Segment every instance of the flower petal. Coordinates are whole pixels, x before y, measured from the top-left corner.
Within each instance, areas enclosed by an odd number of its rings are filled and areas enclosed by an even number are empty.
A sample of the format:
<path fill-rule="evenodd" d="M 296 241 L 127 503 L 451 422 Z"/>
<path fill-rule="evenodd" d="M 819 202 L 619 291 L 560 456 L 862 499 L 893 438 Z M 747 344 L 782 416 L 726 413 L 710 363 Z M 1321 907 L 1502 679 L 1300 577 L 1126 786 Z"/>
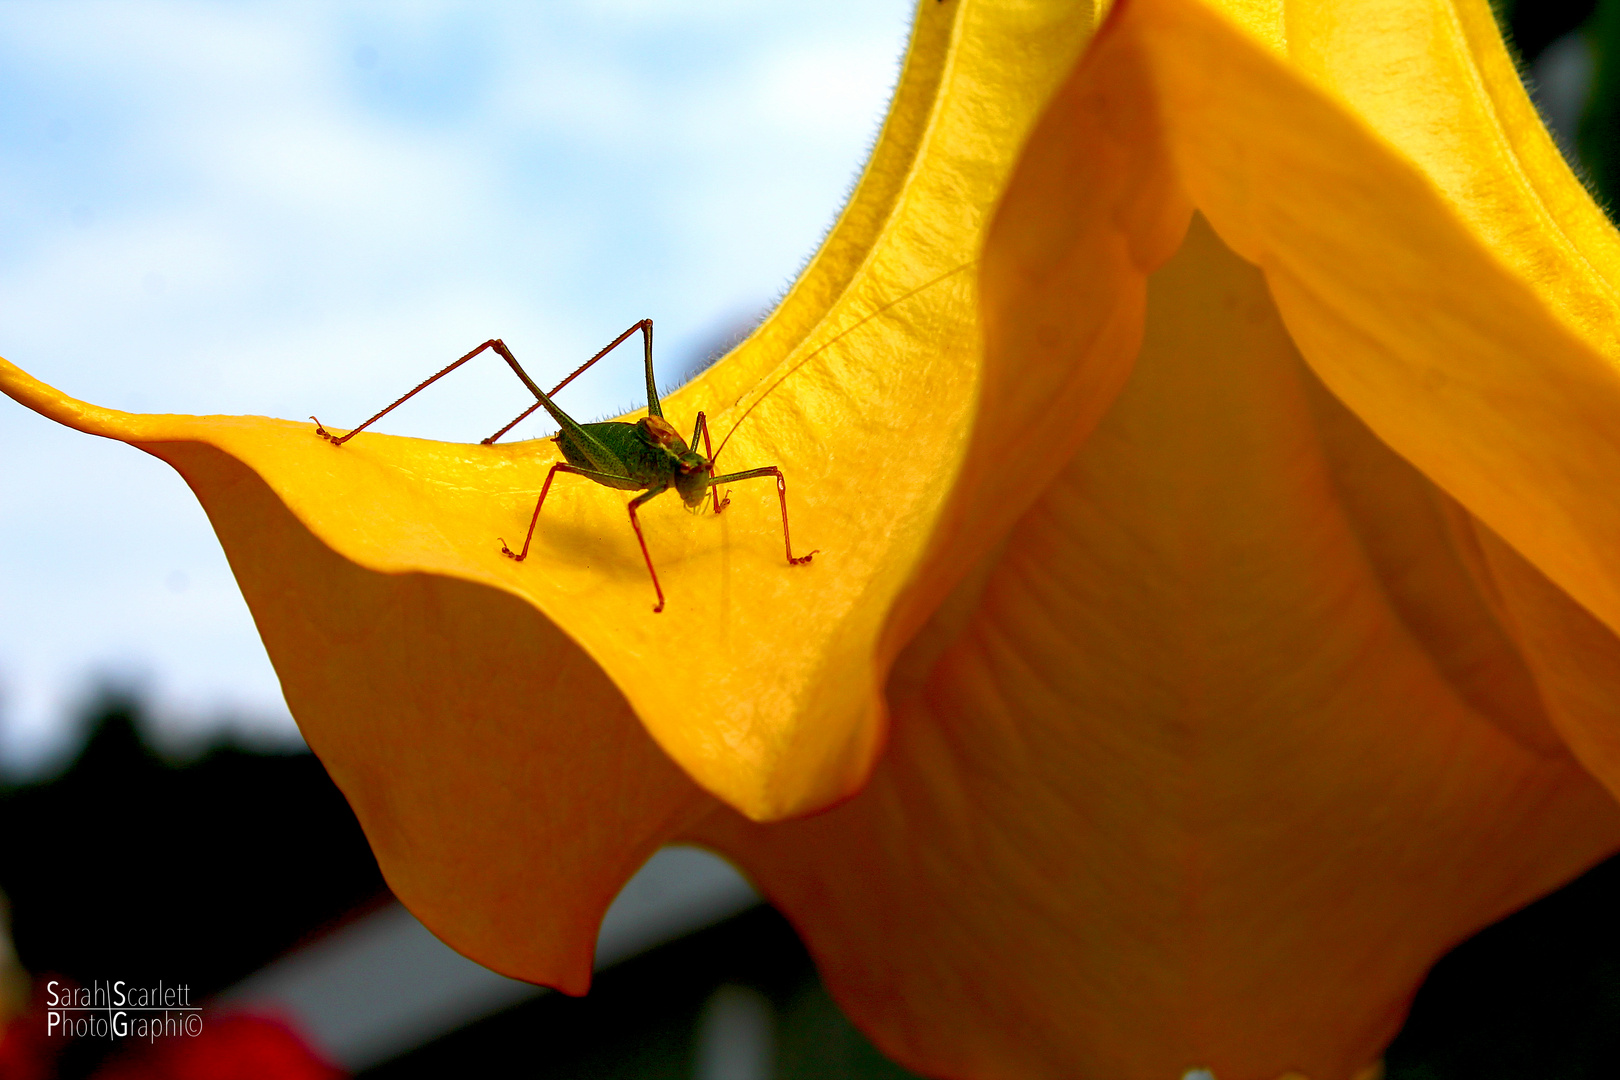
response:
<path fill-rule="evenodd" d="M 1535 678 L 1507 626 L 1508 620 L 1473 538 L 1470 515 L 1385 444 L 1314 378 L 1306 386 L 1324 455 L 1342 505 L 1373 570 L 1404 625 L 1459 694 L 1471 706 L 1525 748 L 1543 756 L 1569 758 L 1569 749 L 1545 710 Z"/>
<path fill-rule="evenodd" d="M 996 559 L 941 610 L 961 628 L 914 685 L 896 684 L 892 743 L 866 791 L 816 818 L 759 828 L 721 809 L 693 831 L 738 858 L 801 929 L 838 999 L 887 1051 L 914 1069 L 939 1075 L 1152 1078 L 1205 1066 L 1217 1076 L 1345 1078 L 1379 1055 L 1429 964 L 1458 939 L 1568 878 L 1620 844 L 1620 809 L 1568 756 L 1542 754 L 1479 713 L 1419 639 L 1364 553 L 1321 445 L 1310 381 L 1260 277 L 1198 223 L 1177 256 L 1149 281 L 1147 337 L 1132 377 L 1091 438 L 1019 523 Z"/>
<path fill-rule="evenodd" d="M 1573 756 L 1615 792 L 1620 786 L 1620 639 L 1478 520 L 1383 444 L 1325 390 L 1313 395 L 1319 426 L 1339 491 L 1363 545 L 1404 622 L 1466 701 L 1527 748 L 1547 756 Z"/>
<path fill-rule="evenodd" d="M 1089 435 L 1128 377 L 1141 341 L 1147 277 L 1178 249 L 1193 210 L 1174 175 L 1145 86 L 1131 84 L 1138 72 L 1118 65 L 1106 74 L 1064 80 L 1031 133 L 1003 194 L 985 243 L 979 282 L 985 349 L 972 432 L 950 500 L 939 519 L 929 556 L 892 620 L 888 640 L 897 652 L 930 617 L 954 584 L 998 543 Z"/>
<path fill-rule="evenodd" d="M 1620 638 L 1476 519 L 1469 517 L 1482 557 L 1483 568 L 1506 614 L 1506 621 L 1535 678 L 1552 723 L 1563 736 L 1576 758 L 1616 793 L 1620 795 Z"/>
<path fill-rule="evenodd" d="M 1521 88 L 1486 5 L 1465 0 L 1379 0 L 1347 17 L 1333 5 L 1262 5 L 1263 17 L 1231 5 L 1225 16 L 1199 0 L 1133 0 L 1104 47 L 1129 53 L 1148 70 L 1180 177 L 1228 243 L 1264 270 L 1285 322 L 1314 371 L 1372 430 L 1593 617 L 1586 660 L 1613 652 L 1620 608 L 1620 413 L 1620 238 L 1565 166 Z M 1550 716 L 1586 764 L 1620 793 L 1615 754 L 1597 747 L 1614 742 L 1613 713 L 1571 706 L 1556 677 L 1531 658 Z M 1519 608 L 1518 644 L 1556 639 L 1570 624 L 1542 604 Z M 1581 676 L 1593 694 L 1620 694 L 1620 678 L 1601 665 Z"/>
<path fill-rule="evenodd" d="M 1620 473 L 1620 306 L 1613 281 L 1620 269 L 1620 242 L 1556 154 L 1515 80 L 1485 3 L 1389 0 L 1347 12 L 1335 5 L 1258 5 L 1287 15 L 1237 21 L 1199 0 L 1131 0 L 1100 47 L 1128 52 L 1147 71 L 1179 173 L 1195 201 L 1234 250 L 1263 268 L 1290 332 L 1321 379 L 1380 436 L 1613 629 L 1620 626 L 1620 503 L 1608 496 Z"/>

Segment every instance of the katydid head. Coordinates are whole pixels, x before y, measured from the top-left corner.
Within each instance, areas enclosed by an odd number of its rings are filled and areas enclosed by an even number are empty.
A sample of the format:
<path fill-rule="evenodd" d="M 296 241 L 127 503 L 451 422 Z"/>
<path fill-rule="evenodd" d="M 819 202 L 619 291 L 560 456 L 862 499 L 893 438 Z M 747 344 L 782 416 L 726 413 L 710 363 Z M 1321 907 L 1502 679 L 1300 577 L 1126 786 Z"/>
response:
<path fill-rule="evenodd" d="M 701 507 L 709 487 L 710 460 L 695 451 L 689 450 L 678 456 L 678 468 L 672 479 L 674 485 L 687 509 L 695 511 Z"/>

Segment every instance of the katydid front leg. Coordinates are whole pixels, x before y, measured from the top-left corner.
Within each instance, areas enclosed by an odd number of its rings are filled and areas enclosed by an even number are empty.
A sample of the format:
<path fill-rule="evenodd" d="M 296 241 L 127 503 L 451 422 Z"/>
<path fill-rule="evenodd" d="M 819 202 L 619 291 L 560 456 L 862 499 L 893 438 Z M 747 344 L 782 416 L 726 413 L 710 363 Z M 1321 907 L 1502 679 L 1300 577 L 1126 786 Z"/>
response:
<path fill-rule="evenodd" d="M 779 468 L 774 465 L 710 478 L 711 487 L 721 484 L 748 479 L 775 476 L 781 509 L 786 556 L 790 565 L 800 565 L 809 563 L 815 554 L 819 553 L 819 548 L 801 557 L 794 557 L 791 548 L 786 501 L 785 480 Z"/>
<path fill-rule="evenodd" d="M 722 501 L 717 488 L 713 488 L 714 480 L 714 458 L 705 413 L 701 411 L 698 412 L 691 442 L 691 446 L 695 449 L 699 433 L 703 435 L 704 455 L 708 463 L 708 474 L 715 514 L 719 514 L 729 503 L 729 495 Z"/>

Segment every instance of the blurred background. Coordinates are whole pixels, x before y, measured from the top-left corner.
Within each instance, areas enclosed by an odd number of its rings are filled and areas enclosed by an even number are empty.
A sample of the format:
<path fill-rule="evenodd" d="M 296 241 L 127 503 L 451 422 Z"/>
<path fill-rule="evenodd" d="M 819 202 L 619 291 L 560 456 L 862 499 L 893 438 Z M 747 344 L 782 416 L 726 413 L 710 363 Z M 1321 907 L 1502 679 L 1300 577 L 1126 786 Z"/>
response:
<path fill-rule="evenodd" d="M 808 6 L 741 0 L 600 0 L 530 4 L 13 3 L 0 8 L 0 354 L 76 397 L 132 411 L 266 414 L 352 424 L 483 339 L 501 335 L 542 383 L 567 372 L 639 317 L 654 318 L 660 382 L 673 387 L 745 335 L 790 283 L 836 215 L 876 134 L 905 49 L 909 0 L 827 0 Z M 127 447 L 72 433 L 0 398 L 0 888 L 10 899 L 16 958 L 0 953 L 0 1012 L 38 1017 L 48 979 L 90 987 L 102 979 L 183 983 L 210 1010 L 204 1050 L 86 1038 L 36 1046 L 0 1040 L 0 1077 L 385 1076 L 504 1073 L 561 1077 L 899 1077 L 828 999 L 792 930 L 725 864 L 693 850 L 661 852 L 616 902 L 599 943 L 596 989 L 579 1001 L 509 982 L 449 953 L 390 899 L 348 809 L 300 740 L 223 556 L 197 503 L 170 468 Z M 1612 863 L 1463 945 L 1435 969 L 1389 1059 L 1391 1078 L 1611 1076 L 1620 1050 L 1620 863 Z M 1576 168 L 1608 207 L 1620 193 L 1620 1 L 1500 4 L 1536 99 Z M 524 407 L 522 389 L 494 363 L 469 367 L 388 418 L 384 430 L 474 442 Z M 599 418 L 638 405 L 640 372 L 629 354 L 567 390 L 570 411 Z M 249 1073 L 200 1072 L 177 1053 L 256 1063 Z M 533 419 L 511 437 L 543 433 Z"/>

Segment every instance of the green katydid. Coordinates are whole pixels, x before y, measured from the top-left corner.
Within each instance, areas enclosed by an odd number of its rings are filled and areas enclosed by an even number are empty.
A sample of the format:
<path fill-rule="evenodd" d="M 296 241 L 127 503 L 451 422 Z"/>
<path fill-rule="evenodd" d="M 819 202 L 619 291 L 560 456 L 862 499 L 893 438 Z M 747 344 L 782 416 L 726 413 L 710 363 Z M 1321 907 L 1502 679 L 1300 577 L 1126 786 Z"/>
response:
<path fill-rule="evenodd" d="M 792 554 L 787 513 L 785 480 L 778 466 L 770 466 L 716 476 L 705 414 L 698 412 L 690 447 L 664 417 L 655 383 L 652 354 L 652 319 L 635 323 L 546 394 L 527 374 L 501 339 L 491 339 L 458 359 L 343 436 L 333 436 L 316 420 L 316 433 L 338 447 L 431 384 L 488 349 L 499 355 L 537 399 L 535 404 L 481 443 L 490 445 L 539 408 L 544 407 L 561 429 L 554 437 L 566 461 L 553 464 L 542 486 L 521 551 L 515 553 L 502 541 L 502 553 L 520 563 L 526 558 L 544 502 L 557 472 L 573 473 L 614 489 L 643 492 L 628 503 L 630 522 L 636 534 L 658 599 L 653 612 L 662 612 L 665 599 L 637 517 L 637 508 L 673 487 L 689 510 L 698 510 L 710 494 L 716 515 L 730 502 L 719 495 L 718 485 L 754 478 L 775 477 L 781 510 L 785 552 L 790 565 L 808 564 L 817 551 L 799 557 Z M 633 423 L 618 421 L 579 424 L 553 402 L 552 396 L 639 330 L 644 338 L 648 415 Z M 699 434 L 703 437 L 704 453 L 695 451 Z"/>

